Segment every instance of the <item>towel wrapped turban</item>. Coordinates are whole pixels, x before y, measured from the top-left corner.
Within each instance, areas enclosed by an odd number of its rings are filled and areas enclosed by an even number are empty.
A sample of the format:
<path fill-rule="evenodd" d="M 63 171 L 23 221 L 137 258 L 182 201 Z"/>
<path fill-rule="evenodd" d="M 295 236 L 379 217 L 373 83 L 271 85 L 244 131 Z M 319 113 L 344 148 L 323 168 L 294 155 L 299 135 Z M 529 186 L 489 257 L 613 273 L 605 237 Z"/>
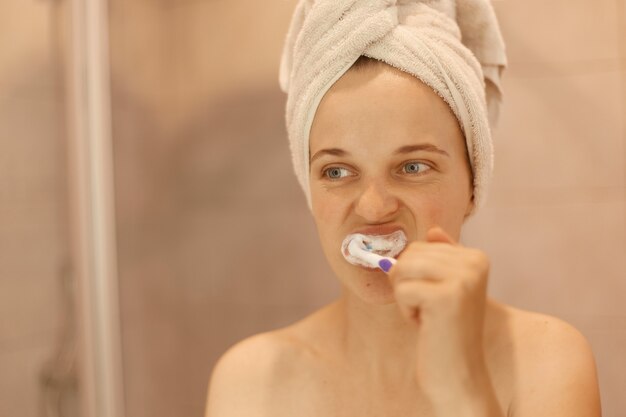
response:
<path fill-rule="evenodd" d="M 301 0 L 296 5 L 286 38 L 280 64 L 279 81 L 281 89 L 287 94 L 286 123 L 293 163 L 297 178 L 305 193 L 310 208 L 311 202 L 309 183 L 309 134 L 316 110 L 324 95 L 361 55 L 376 59 L 415 76 L 435 91 L 452 109 L 464 134 L 473 177 L 475 209 L 482 204 L 493 169 L 493 148 L 489 121 L 495 122 L 501 100 L 501 73 L 506 64 L 504 45 L 494 11 L 488 0 Z"/>

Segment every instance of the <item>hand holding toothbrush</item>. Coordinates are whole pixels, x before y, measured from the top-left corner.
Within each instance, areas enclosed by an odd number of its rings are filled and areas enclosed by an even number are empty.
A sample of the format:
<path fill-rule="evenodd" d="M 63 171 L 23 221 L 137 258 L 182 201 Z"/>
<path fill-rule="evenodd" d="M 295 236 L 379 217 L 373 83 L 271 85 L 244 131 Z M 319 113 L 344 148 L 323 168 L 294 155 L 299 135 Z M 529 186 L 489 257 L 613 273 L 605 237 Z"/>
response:
<path fill-rule="evenodd" d="M 434 227 L 427 231 L 426 241 L 411 241 L 387 274 L 393 285 L 397 304 L 406 319 L 416 324 L 418 331 L 416 375 L 418 382 L 434 401 L 464 408 L 471 402 L 476 401 L 475 392 L 487 393 L 486 403 L 491 407 L 498 407 L 487 369 L 483 351 L 483 330 L 486 305 L 486 293 L 489 270 L 489 260 L 482 251 L 460 245 L 440 227 Z"/>

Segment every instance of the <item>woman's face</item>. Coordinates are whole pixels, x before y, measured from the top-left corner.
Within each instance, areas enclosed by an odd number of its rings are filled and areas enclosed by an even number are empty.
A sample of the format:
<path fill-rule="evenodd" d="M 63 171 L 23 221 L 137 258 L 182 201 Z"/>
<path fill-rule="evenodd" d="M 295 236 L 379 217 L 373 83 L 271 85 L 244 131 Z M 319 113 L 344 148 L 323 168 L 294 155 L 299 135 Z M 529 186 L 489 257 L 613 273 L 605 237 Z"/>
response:
<path fill-rule="evenodd" d="M 345 287 L 367 302 L 381 304 L 393 303 L 393 289 L 382 271 L 351 265 L 343 257 L 340 250 L 343 239 L 350 233 L 387 234 L 402 228 L 410 241 L 425 239 L 426 231 L 437 224 L 458 240 L 462 224 L 472 207 L 472 178 L 463 136 L 456 119 L 449 107 L 433 90 L 411 75 L 382 63 L 356 71 L 351 69 L 339 79 L 326 94 L 318 107 L 310 133 L 310 185 L 313 214 L 324 252 L 332 268 Z"/>

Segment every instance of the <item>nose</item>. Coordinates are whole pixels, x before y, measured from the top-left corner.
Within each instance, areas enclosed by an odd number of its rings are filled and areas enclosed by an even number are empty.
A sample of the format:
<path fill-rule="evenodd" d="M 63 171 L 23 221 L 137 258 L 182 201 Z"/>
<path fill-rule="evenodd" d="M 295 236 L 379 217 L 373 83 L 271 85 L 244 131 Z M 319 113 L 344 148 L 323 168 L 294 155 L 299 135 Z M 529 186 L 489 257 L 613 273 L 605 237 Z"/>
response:
<path fill-rule="evenodd" d="M 398 199 L 393 194 L 386 186 L 383 181 L 372 181 L 367 184 L 365 188 L 358 198 L 355 208 L 355 213 L 368 222 L 375 223 L 384 222 L 397 212 L 399 205 Z"/>

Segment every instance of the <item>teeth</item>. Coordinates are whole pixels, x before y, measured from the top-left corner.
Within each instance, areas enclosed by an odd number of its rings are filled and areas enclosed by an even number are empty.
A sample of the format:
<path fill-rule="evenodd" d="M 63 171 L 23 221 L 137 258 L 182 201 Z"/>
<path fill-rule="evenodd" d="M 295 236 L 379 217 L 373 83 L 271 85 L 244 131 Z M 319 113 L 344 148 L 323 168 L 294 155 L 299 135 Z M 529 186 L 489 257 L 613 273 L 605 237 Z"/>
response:
<path fill-rule="evenodd" d="M 381 256 L 388 257 L 395 257 L 403 250 L 407 243 L 407 237 L 401 229 L 388 235 L 376 235 L 350 234 L 343 240 L 341 250 L 344 257 L 348 262 L 354 265 L 365 266 L 376 268 Z"/>

